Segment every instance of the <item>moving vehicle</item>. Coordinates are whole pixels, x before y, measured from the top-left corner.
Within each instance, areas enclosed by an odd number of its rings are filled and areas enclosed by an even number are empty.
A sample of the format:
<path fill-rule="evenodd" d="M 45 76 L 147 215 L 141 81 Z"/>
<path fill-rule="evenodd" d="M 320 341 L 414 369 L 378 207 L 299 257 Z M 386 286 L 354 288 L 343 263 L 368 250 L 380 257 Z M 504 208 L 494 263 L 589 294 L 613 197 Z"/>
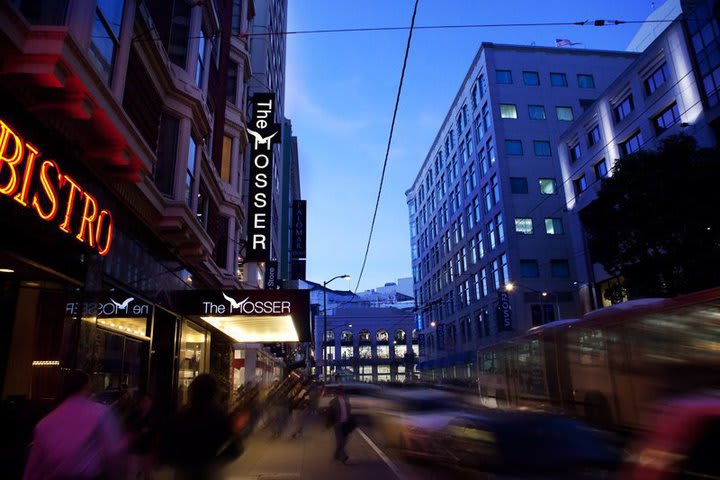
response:
<path fill-rule="evenodd" d="M 647 409 L 660 398 L 673 394 L 720 386 L 720 287 L 669 299 L 645 299 L 631 301 L 594 311 L 577 320 L 561 320 L 532 328 L 525 336 L 479 349 L 479 384 L 481 403 L 489 407 L 510 407 L 561 411 L 584 418 L 589 423 L 602 428 L 630 432 L 646 429 Z"/>
<path fill-rule="evenodd" d="M 651 422 L 650 430 L 634 444 L 627 459 L 625 479 L 631 480 L 720 479 L 720 457 L 717 452 L 720 445 L 720 392 L 710 392 L 677 398 L 663 403 Z"/>
<path fill-rule="evenodd" d="M 372 384 L 361 382 L 348 382 L 346 383 L 336 383 L 326 384 L 322 389 L 318 403 L 318 409 L 321 414 L 326 414 L 331 401 L 335 394 L 338 388 L 342 387 L 350 403 L 352 413 L 361 424 L 367 424 L 371 422 L 375 412 L 381 409 L 387 408 L 387 401 L 384 397 L 382 387 Z"/>

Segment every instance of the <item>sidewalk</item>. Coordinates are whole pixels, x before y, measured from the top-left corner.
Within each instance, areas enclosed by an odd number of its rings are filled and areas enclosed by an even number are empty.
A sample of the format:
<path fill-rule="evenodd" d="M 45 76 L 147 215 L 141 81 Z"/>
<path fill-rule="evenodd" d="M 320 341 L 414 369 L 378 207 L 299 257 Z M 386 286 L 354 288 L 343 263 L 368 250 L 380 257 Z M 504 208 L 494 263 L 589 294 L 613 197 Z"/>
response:
<path fill-rule="evenodd" d="M 225 469 L 225 478 L 229 480 L 263 480 L 328 479 L 388 479 L 395 480 L 395 475 L 357 430 L 350 435 L 346 450 L 350 457 L 346 465 L 332 459 L 335 445 L 333 429 L 325 429 L 318 417 L 312 417 L 307 420 L 302 438 L 290 439 L 286 430 L 282 438 L 272 440 L 266 431 L 258 431 L 246 442 L 244 455 Z"/>

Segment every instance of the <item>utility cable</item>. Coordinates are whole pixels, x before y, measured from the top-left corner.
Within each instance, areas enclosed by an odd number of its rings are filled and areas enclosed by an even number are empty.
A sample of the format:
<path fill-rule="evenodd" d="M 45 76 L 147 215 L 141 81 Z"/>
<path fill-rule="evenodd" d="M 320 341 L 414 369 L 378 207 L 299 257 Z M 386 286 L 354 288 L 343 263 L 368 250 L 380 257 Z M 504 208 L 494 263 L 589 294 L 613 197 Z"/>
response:
<path fill-rule="evenodd" d="M 410 48 L 414 26 L 419 0 L 415 0 L 414 8 L 403 62 L 391 124 L 381 176 L 368 239 L 363 261 L 356 285 L 355 294 L 359 287 L 365 268 L 369 252 L 383 187 L 386 170 L 393 136 L 394 130 L 404 79 Z"/>

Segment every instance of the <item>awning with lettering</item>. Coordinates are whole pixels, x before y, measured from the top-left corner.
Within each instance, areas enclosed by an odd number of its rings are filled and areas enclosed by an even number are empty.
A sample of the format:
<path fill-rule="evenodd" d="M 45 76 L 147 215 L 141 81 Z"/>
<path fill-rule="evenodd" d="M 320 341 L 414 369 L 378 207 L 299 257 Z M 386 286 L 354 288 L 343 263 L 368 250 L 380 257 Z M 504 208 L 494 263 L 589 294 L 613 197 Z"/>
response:
<path fill-rule="evenodd" d="M 310 303 L 309 290 L 188 290 L 175 292 L 173 301 L 175 311 L 185 316 L 199 318 L 221 331 L 237 342 L 244 343 L 293 342 L 310 342 Z"/>

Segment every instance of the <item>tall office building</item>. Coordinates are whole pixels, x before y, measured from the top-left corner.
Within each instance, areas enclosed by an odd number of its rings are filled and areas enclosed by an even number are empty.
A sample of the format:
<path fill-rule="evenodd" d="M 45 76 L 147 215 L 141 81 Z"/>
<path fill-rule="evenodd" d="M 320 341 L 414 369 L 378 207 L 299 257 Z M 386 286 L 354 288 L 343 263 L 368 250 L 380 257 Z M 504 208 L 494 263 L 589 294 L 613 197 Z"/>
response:
<path fill-rule="evenodd" d="M 577 315 L 573 252 L 566 229 L 567 224 L 556 145 L 558 136 L 637 57 L 637 53 L 574 49 L 482 44 L 456 95 L 411 188 L 406 193 L 410 218 L 413 279 L 418 310 L 416 322 L 420 333 L 420 367 L 426 377 L 473 378 L 476 346 L 523 333 L 532 326 Z"/>
<path fill-rule="evenodd" d="M 594 262 L 586 248 L 585 234 L 578 214 L 595 199 L 603 178 L 611 174 L 617 161 L 640 150 L 654 150 L 664 140 L 675 134 L 692 135 L 701 147 L 717 146 L 719 129 L 717 119 L 720 114 L 720 97 L 716 77 L 720 71 L 718 9 L 713 10 L 712 2 L 670 0 L 650 16 L 649 20 L 667 20 L 671 23 L 648 23 L 641 28 L 629 48 L 643 48 L 641 54 L 560 137 L 558 150 L 568 211 L 569 228 L 573 244 L 574 258 L 581 286 L 581 304 L 584 311 L 611 305 L 607 292 L 609 288 L 621 283 L 621 278 L 609 274 L 598 264 Z"/>

